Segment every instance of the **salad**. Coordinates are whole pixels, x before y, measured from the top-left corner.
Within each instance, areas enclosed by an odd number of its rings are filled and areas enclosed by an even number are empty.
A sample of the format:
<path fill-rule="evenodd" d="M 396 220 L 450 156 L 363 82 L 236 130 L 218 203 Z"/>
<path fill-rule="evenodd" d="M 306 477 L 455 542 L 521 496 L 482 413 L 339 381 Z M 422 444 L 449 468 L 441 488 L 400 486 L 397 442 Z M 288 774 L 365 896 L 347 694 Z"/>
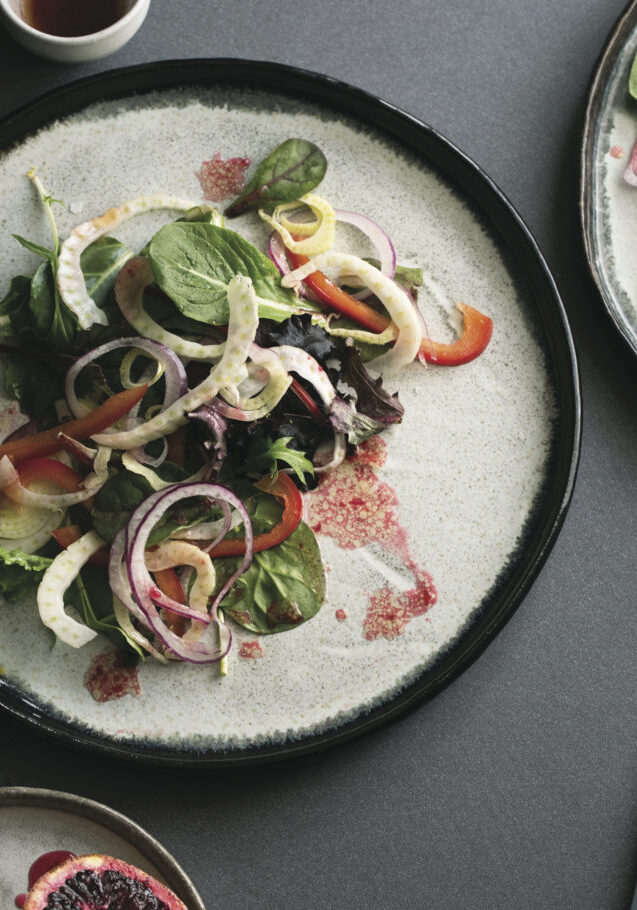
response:
<path fill-rule="evenodd" d="M 325 572 L 315 535 L 303 520 L 303 490 L 313 488 L 363 442 L 401 420 L 404 408 L 387 386 L 396 372 L 416 362 L 454 366 L 481 355 L 491 338 L 492 320 L 467 304 L 458 304 L 465 325 L 459 339 L 447 345 L 430 339 L 416 302 L 423 272 L 397 263 L 394 247 L 381 227 L 362 214 L 340 211 L 316 191 L 328 166 L 320 148 L 304 139 L 287 139 L 256 167 L 248 184 L 241 186 L 248 159 L 211 160 L 198 175 L 211 202 L 239 193 L 223 213 L 214 205 L 158 193 L 125 202 L 77 226 L 61 242 L 53 212 L 58 204 L 33 171 L 29 173 L 50 221 L 52 241 L 49 247 L 18 236 L 16 240 L 43 260 L 32 276 L 14 276 L 0 306 L 2 377 L 8 396 L 16 400 L 26 422 L 0 445 L 0 592 L 7 599 L 20 600 L 34 588 L 41 621 L 64 643 L 78 649 L 101 633 L 137 657 L 217 664 L 224 674 L 234 623 L 260 635 L 293 630 L 316 614 L 325 600 Z M 112 236 L 126 220 L 158 208 L 178 212 L 177 220 L 164 224 L 137 253 Z M 262 250 L 246 239 L 239 228 L 250 219 L 271 231 Z M 347 224 L 359 238 L 361 255 L 339 250 L 339 224 Z"/>

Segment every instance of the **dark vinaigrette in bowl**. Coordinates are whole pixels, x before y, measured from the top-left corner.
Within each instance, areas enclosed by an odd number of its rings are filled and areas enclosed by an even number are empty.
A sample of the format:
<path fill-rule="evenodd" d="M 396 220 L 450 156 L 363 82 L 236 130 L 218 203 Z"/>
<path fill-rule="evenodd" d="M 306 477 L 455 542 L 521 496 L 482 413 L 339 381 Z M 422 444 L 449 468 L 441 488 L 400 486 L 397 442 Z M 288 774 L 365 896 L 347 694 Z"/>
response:
<path fill-rule="evenodd" d="M 20 7 L 20 15 L 27 24 L 41 32 L 60 37 L 77 37 L 95 33 L 108 27 L 120 19 L 127 12 L 131 5 L 129 0 L 80 0 L 22 0 Z"/>

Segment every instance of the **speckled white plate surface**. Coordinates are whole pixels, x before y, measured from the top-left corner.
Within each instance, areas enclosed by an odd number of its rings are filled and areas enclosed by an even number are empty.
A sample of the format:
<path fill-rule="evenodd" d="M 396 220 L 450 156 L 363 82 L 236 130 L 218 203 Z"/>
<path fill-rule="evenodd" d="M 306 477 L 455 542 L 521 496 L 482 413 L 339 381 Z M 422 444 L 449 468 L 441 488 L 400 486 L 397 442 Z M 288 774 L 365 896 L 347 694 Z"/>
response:
<path fill-rule="evenodd" d="M 15 897 L 27 890 L 27 876 L 30 864 L 44 853 L 57 850 L 66 850 L 78 855 L 94 853 L 110 855 L 134 865 L 166 884 L 184 901 L 190 910 L 204 910 L 204 906 L 192 883 L 175 860 L 157 841 L 130 819 L 99 803 L 71 794 L 41 789 L 9 787 L 0 789 L 0 906 L 5 910 L 15 906 Z"/>
<path fill-rule="evenodd" d="M 635 252 L 635 238 L 637 231 L 637 188 L 628 184 L 623 178 L 633 147 L 637 141 L 637 101 L 628 95 L 628 82 L 631 64 L 637 51 L 637 2 L 632 2 L 618 21 L 601 56 L 592 83 L 586 117 L 582 155 L 581 206 L 586 247 L 589 263 L 605 304 L 621 333 L 637 353 L 637 256 Z"/>
<path fill-rule="evenodd" d="M 223 156 L 249 156 L 255 163 L 287 136 L 306 136 L 320 145 L 330 163 L 321 191 L 338 207 L 367 213 L 388 229 L 402 263 L 422 266 L 430 278 L 420 300 L 432 338 L 453 338 L 453 301 L 464 300 L 489 313 L 495 325 L 492 341 L 483 357 L 461 368 L 408 367 L 395 383 L 406 411 L 403 423 L 384 435 L 380 453 L 356 488 L 373 520 L 381 515 L 401 529 L 402 553 L 377 543 L 348 549 L 337 531 L 317 535 L 328 571 L 328 600 L 315 618 L 293 632 L 261 638 L 261 659 L 239 657 L 241 642 L 256 637 L 238 629 L 226 679 L 208 667 L 144 665 L 139 672 L 141 693 L 98 705 L 82 683 L 90 662 L 105 646 L 99 639 L 78 652 L 48 639 L 33 604 L 3 608 L 3 704 L 20 716 L 25 702 L 44 729 L 111 751 L 185 763 L 283 753 L 350 734 L 415 695 L 431 694 L 476 656 L 519 602 L 555 536 L 570 495 L 577 456 L 579 421 L 576 369 L 568 328 L 555 289 L 529 236 L 494 188 L 462 156 L 419 124 L 395 113 L 405 130 L 430 140 L 476 183 L 475 195 L 507 222 L 503 241 L 476 207 L 409 145 L 336 110 L 339 90 L 313 77 L 298 77 L 335 106 L 250 87 L 229 88 L 217 70 L 216 85 L 188 86 L 98 102 L 23 138 L 0 156 L 0 230 L 5 239 L 0 267 L 0 293 L 12 275 L 34 269 L 34 257 L 8 238 L 14 232 L 45 241 L 46 224 L 25 174 L 35 163 L 48 188 L 69 206 L 59 214 L 62 231 L 124 199 L 157 190 L 200 198 L 195 170 L 218 150 Z M 430 572 L 438 592 L 437 604 L 419 615 L 408 614 L 418 572 Z M 117 236 L 141 247 L 162 220 L 152 216 L 125 227 Z M 266 236 L 256 219 L 246 216 L 230 224 L 262 246 Z M 257 86 L 273 81 L 283 89 L 292 70 L 257 67 Z M 383 118 L 394 115 L 366 95 L 361 99 Z M 351 478 L 342 478 L 344 496 L 352 493 Z M 381 607 L 390 622 L 373 622 Z"/>

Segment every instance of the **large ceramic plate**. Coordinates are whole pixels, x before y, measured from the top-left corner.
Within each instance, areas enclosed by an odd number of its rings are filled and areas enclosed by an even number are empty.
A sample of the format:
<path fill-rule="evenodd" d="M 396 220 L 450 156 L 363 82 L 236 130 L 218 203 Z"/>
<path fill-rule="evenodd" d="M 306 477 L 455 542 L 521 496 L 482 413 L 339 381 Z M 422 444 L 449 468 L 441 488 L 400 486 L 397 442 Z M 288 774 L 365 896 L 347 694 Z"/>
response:
<path fill-rule="evenodd" d="M 179 896 L 190 910 L 204 910 L 204 905 L 187 875 L 161 844 L 129 818 L 97 802 L 72 794 L 42 789 L 8 787 L 0 789 L 0 833 L 2 840 L 0 855 L 0 905 L 4 908 L 14 907 L 14 898 L 26 890 L 27 874 L 31 863 L 43 854 L 57 850 L 66 850 L 78 855 L 99 853 L 114 856 L 136 866 L 164 883 Z"/>
<path fill-rule="evenodd" d="M 480 359 L 458 369 L 412 366 L 396 380 L 406 416 L 363 460 L 348 464 L 307 504 L 328 570 L 328 601 L 314 619 L 290 633 L 264 637 L 259 660 L 240 656 L 242 643 L 255 637 L 238 630 L 228 677 L 221 679 L 212 669 L 145 664 L 139 671 L 140 693 L 98 705 L 82 685 L 88 666 L 105 644 L 92 643 L 79 653 L 49 641 L 31 605 L 3 609 L 1 702 L 5 709 L 50 734 L 117 755 L 182 765 L 238 763 L 298 754 L 353 736 L 437 693 L 476 658 L 519 605 L 555 539 L 571 495 L 579 445 L 580 413 L 577 369 L 570 332 L 555 286 L 529 233 L 500 192 L 471 161 L 431 129 L 382 101 L 328 78 L 277 65 L 232 61 L 169 62 L 113 72 L 61 89 L 6 120 L 1 128 L 0 221 L 5 237 L 12 232 L 35 237 L 46 228 L 24 173 L 36 163 L 48 186 L 68 203 L 63 228 L 126 198 L 157 189 L 190 196 L 199 192 L 195 170 L 216 152 L 259 159 L 288 135 L 308 137 L 322 146 L 330 165 L 321 190 L 340 208 L 363 211 L 382 223 L 393 237 L 401 262 L 424 267 L 429 279 L 422 301 L 431 335 L 450 339 L 453 302 L 462 299 L 491 314 L 495 327 L 492 343 Z M 27 252 L 4 241 L 0 284 L 34 264 Z M 422 585 L 429 572 L 438 591 L 437 603 L 426 609 Z M 140 220 L 127 235 L 130 242 L 143 244 L 152 226 Z"/>
<path fill-rule="evenodd" d="M 637 259 L 634 240 L 637 229 L 637 188 L 628 184 L 623 178 L 632 150 L 637 140 L 637 101 L 628 95 L 628 81 L 631 64 L 637 50 L 637 3 L 631 2 L 617 22 L 600 57 L 593 79 L 587 108 L 582 153 L 581 209 L 587 258 L 605 305 L 622 335 L 637 354 Z"/>

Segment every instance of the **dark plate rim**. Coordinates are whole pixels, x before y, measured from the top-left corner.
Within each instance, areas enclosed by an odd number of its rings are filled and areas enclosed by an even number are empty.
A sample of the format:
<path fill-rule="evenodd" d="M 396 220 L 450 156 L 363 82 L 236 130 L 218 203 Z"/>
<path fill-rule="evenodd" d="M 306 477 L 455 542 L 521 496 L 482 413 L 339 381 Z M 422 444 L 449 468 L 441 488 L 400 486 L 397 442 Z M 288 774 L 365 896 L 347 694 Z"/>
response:
<path fill-rule="evenodd" d="M 607 37 L 593 70 L 589 85 L 583 125 L 580 158 L 580 188 L 579 199 L 580 221 L 587 263 L 605 308 L 619 334 L 637 356 L 637 333 L 631 332 L 618 316 L 621 307 L 605 278 L 600 256 L 595 237 L 595 226 L 596 206 L 592 189 L 595 178 L 594 152 L 598 121 L 603 108 L 604 97 L 610 75 L 618 54 L 630 34 L 637 26 L 637 0 L 630 0 L 616 21 Z"/>
<path fill-rule="evenodd" d="M 156 868 L 169 888 L 177 894 L 190 910 L 205 910 L 205 905 L 188 876 L 173 856 L 157 840 L 138 824 L 123 814 L 99 802 L 71 793 L 42 788 L 14 786 L 0 788 L 0 809 L 7 807 L 29 807 L 59 810 L 98 822 L 119 836 L 142 853 Z"/>
<path fill-rule="evenodd" d="M 578 464 L 581 434 L 581 392 L 576 352 L 566 312 L 551 273 L 531 233 L 507 198 L 477 164 L 437 131 L 392 104 L 329 76 L 282 64 L 230 58 L 171 60 L 107 71 L 57 88 L 0 120 L 0 151 L 37 129 L 100 99 L 196 84 L 237 84 L 289 95 L 320 104 L 381 131 L 434 166 L 454 188 L 468 198 L 524 276 L 533 295 L 551 359 L 560 416 L 554 446 L 555 452 L 541 519 L 503 586 L 497 587 L 477 616 L 441 658 L 412 684 L 385 703 L 335 729 L 275 745 L 185 753 L 179 750 L 136 743 L 119 743 L 60 720 L 0 682 L 0 707 L 18 720 L 66 745 L 71 744 L 95 750 L 105 756 L 185 769 L 234 767 L 302 756 L 349 740 L 393 719 L 434 697 L 476 660 L 517 609 L 543 565 L 559 533 L 572 496 Z"/>

